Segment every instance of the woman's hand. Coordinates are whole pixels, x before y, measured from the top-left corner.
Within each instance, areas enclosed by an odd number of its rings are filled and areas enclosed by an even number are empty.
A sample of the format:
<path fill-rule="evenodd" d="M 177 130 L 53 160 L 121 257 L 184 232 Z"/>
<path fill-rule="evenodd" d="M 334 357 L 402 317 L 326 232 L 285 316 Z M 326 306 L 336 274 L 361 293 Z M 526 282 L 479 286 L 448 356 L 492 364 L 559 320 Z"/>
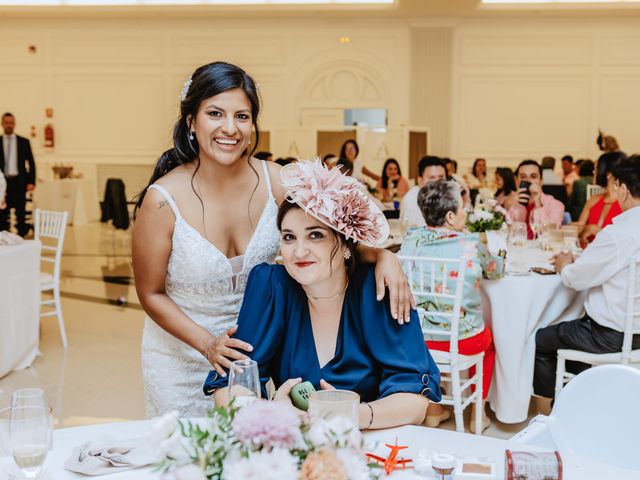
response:
<path fill-rule="evenodd" d="M 587 244 L 589 243 L 589 238 L 598 234 L 601 229 L 598 225 L 592 224 L 586 224 L 582 230 L 579 235 L 579 239 L 582 243 Z"/>
<path fill-rule="evenodd" d="M 203 354 L 211 364 L 215 371 L 223 377 L 227 377 L 224 369 L 230 369 L 232 360 L 240 360 L 249 358 L 237 350 L 242 350 L 250 352 L 254 349 L 250 344 L 240 340 L 231 338 L 235 333 L 237 329 L 237 324 L 228 330 L 225 334 L 217 336 L 212 336 L 206 343 Z"/>
<path fill-rule="evenodd" d="M 384 298 L 385 292 L 385 287 L 388 287 L 391 311 L 392 316 L 401 324 L 410 321 L 410 309 L 415 307 L 415 301 L 407 280 L 407 278 L 397 257 L 390 251 L 383 249 L 377 249 L 377 258 L 375 272 L 377 300 L 380 301 Z"/>
<path fill-rule="evenodd" d="M 320 386 L 321 390 L 337 390 L 332 385 L 323 379 L 321 379 L 320 382 Z"/>
<path fill-rule="evenodd" d="M 293 406 L 292 401 L 291 403 L 290 393 L 293 387 L 301 383 L 303 379 L 299 378 L 290 379 L 283 383 L 277 390 L 273 400 L 283 402 Z"/>

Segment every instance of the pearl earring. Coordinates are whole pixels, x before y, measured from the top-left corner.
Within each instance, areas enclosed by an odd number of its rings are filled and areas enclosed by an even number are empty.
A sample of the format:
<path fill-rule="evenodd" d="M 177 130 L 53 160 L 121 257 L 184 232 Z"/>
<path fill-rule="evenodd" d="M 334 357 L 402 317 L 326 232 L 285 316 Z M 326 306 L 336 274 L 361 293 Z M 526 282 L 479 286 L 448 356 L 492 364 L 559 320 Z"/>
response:
<path fill-rule="evenodd" d="M 192 131 L 190 131 L 189 138 L 190 141 L 193 141 L 194 139 L 194 132 Z"/>

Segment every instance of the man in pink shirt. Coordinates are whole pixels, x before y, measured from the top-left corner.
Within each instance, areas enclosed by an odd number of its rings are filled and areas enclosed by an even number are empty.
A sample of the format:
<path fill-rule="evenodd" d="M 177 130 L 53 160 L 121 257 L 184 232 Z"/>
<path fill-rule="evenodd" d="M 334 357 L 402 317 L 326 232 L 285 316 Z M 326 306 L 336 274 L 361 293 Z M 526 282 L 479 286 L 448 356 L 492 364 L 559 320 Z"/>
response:
<path fill-rule="evenodd" d="M 519 203 L 509 208 L 509 213 L 513 221 L 526 222 L 527 226 L 528 238 L 533 240 L 534 236 L 531 224 L 553 223 L 558 228 L 561 226 L 564 214 L 564 205 L 553 197 L 542 192 L 542 168 L 535 160 L 523 160 L 516 170 L 516 185 L 518 188 L 518 193 Z"/>

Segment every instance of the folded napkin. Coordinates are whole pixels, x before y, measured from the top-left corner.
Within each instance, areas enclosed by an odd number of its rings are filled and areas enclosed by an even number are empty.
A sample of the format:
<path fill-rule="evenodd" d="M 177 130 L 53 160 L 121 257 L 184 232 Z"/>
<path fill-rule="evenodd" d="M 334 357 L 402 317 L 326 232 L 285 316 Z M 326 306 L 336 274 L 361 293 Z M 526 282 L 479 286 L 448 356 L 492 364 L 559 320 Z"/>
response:
<path fill-rule="evenodd" d="M 17 245 L 23 242 L 23 238 L 17 235 L 7 231 L 0 231 L 0 245 Z"/>
<path fill-rule="evenodd" d="M 157 420 L 152 427 L 149 434 L 143 437 L 133 439 L 119 440 L 109 436 L 102 436 L 73 449 L 71 456 L 65 461 L 64 468 L 74 472 L 92 476 L 105 475 L 135 469 L 157 463 L 164 458 L 163 442 L 176 430 L 178 416 L 175 411 Z"/>

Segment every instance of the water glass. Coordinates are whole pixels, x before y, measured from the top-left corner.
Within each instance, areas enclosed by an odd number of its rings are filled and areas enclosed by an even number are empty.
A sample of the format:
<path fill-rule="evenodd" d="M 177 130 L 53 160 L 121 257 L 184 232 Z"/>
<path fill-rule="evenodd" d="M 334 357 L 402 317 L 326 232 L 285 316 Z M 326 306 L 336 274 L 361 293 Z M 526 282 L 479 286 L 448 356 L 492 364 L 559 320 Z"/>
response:
<path fill-rule="evenodd" d="M 258 366 L 256 361 L 248 359 L 233 361 L 229 373 L 229 392 L 230 398 L 235 398 L 235 406 L 243 406 L 261 397 L 261 390 L 260 386 Z"/>
<path fill-rule="evenodd" d="M 0 409 L 0 457 L 7 456 L 11 455 L 10 440 L 10 430 L 11 408 L 7 406 L 7 408 Z"/>
<path fill-rule="evenodd" d="M 40 406 L 20 406 L 11 408 L 10 433 L 10 440 L 11 452 L 15 462 L 27 479 L 35 479 L 46 458 L 49 448 L 48 443 L 50 436 L 51 426 L 49 416 L 46 409 Z"/>
<path fill-rule="evenodd" d="M 524 247 L 526 243 L 527 237 L 527 230 L 526 223 L 522 222 L 514 222 L 512 225 L 511 237 L 510 239 L 514 246 L 519 247 Z"/>
<path fill-rule="evenodd" d="M 313 418 L 319 418 L 328 419 L 337 416 L 342 416 L 346 418 L 357 428 L 359 427 L 358 407 L 360 398 L 357 393 L 345 390 L 320 390 L 312 393 L 309 397 L 309 415 Z"/>

